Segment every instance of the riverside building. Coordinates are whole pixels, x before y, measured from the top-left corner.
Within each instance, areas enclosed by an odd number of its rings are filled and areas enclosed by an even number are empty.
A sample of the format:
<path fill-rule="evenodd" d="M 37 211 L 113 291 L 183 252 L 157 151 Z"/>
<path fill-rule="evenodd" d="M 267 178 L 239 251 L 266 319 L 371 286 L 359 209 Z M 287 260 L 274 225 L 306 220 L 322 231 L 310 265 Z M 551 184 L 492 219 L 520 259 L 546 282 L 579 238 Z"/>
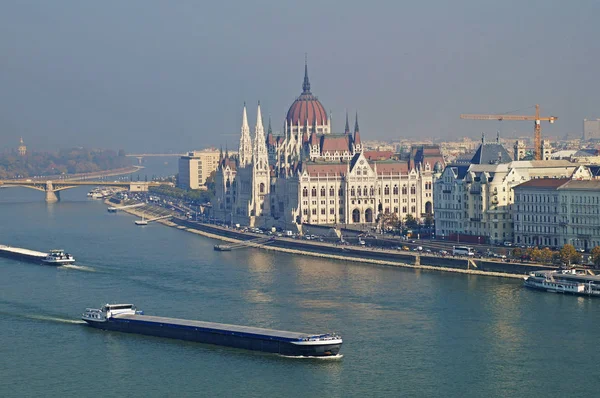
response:
<path fill-rule="evenodd" d="M 548 178 L 529 181 L 514 187 L 515 200 L 513 211 L 515 243 L 538 246 L 548 246 L 558 248 L 565 244 L 572 244 L 578 249 L 589 250 L 596 246 L 600 246 L 600 180 L 590 180 L 552 179 Z"/>
<path fill-rule="evenodd" d="M 433 185 L 436 169 L 439 173 L 443 168 L 443 158 L 437 146 L 424 146 L 415 149 L 409 159 L 399 160 L 391 151 L 364 151 L 357 115 L 351 131 L 347 114 L 343 133 L 333 133 L 331 122 L 318 98 L 312 94 L 306 64 L 302 93 L 290 106 L 283 124 L 283 132 L 277 134 L 272 131 L 270 123 L 265 134 L 259 103 L 253 137 L 251 137 L 246 107 L 243 108 L 239 153 L 238 157 L 226 156 L 221 159 L 216 175 L 216 200 L 213 204 L 214 215 L 221 220 L 248 225 L 295 229 L 303 224 L 360 226 L 375 226 L 380 214 L 395 213 L 400 220 L 411 214 L 416 220 L 433 211 Z"/>
<path fill-rule="evenodd" d="M 188 152 L 187 155 L 180 157 L 178 167 L 178 187 L 184 189 L 199 189 L 205 185 L 207 179 L 211 173 L 217 170 L 219 164 L 219 160 L 222 153 L 219 151 L 212 149 L 213 150 L 194 151 Z"/>
<path fill-rule="evenodd" d="M 449 164 L 434 185 L 434 213 L 436 233 L 437 238 L 474 243 L 493 243 L 514 242 L 512 206 L 514 202 L 514 187 L 531 179 L 548 178 L 591 178 L 589 168 L 563 160 L 521 161 L 513 161 L 510 155 L 498 141 L 486 142 L 484 136 L 480 145 L 470 162 Z"/>

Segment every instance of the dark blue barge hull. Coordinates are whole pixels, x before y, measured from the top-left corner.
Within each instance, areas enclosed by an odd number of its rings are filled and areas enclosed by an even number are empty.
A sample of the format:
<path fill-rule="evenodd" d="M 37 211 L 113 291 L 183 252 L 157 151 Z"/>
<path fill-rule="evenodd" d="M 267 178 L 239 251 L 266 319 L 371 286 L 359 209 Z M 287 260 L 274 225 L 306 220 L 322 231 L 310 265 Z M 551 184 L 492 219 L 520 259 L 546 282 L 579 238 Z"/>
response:
<path fill-rule="evenodd" d="M 318 357 L 333 356 L 337 355 L 341 347 L 341 340 L 332 340 L 330 345 L 327 341 L 315 342 L 302 342 L 302 340 L 310 335 L 301 333 L 278 331 L 273 330 L 215 323 L 139 315 L 118 315 L 104 322 L 87 321 L 90 326 L 100 329 L 168 338 L 218 345 L 290 356 Z"/>

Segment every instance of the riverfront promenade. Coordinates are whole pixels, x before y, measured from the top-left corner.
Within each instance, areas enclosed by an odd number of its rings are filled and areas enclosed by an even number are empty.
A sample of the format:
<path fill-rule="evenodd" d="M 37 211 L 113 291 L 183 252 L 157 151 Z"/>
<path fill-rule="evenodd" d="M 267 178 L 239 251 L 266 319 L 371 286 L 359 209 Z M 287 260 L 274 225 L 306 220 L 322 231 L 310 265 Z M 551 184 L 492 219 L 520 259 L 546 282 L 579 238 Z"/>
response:
<path fill-rule="evenodd" d="M 308 256 L 354 262 L 425 270 L 438 271 L 519 279 L 523 279 L 527 273 L 536 270 L 554 268 L 548 266 L 513 263 L 507 263 L 499 261 L 451 257 L 377 248 L 367 248 L 356 246 L 344 246 L 333 243 L 310 241 L 281 237 L 272 237 L 272 241 L 267 244 L 256 244 L 248 243 L 248 246 L 265 250 L 304 256 Z M 190 221 L 182 218 L 174 217 L 170 220 L 162 220 L 156 221 L 165 225 L 213 239 L 224 241 L 230 243 L 240 243 L 266 236 L 249 232 L 244 232 L 230 228 Z M 139 216 L 151 214 L 156 211 L 152 205 L 146 207 L 128 208 L 122 210 L 128 213 Z M 165 209 L 158 208 L 162 215 Z M 105 203 L 113 205 L 108 199 Z"/>

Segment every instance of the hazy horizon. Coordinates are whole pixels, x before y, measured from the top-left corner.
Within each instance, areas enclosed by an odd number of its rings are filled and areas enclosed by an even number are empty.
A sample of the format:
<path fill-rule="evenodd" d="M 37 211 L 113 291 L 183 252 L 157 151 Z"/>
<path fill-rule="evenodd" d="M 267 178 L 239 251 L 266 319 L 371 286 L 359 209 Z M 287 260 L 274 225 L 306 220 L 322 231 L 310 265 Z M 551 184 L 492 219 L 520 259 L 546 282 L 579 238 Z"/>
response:
<path fill-rule="evenodd" d="M 378 139 L 479 137 L 484 130 L 489 135 L 532 135 L 533 122 L 460 121 L 460 113 L 500 113 L 517 110 L 526 115 L 534 112 L 527 108 L 539 102 L 543 115 L 560 117 L 555 125 L 543 124 L 544 136 L 581 136 L 583 118 L 599 118 L 597 73 L 600 2 L 589 0 L 570 4 L 554 0 L 483 2 L 472 0 L 453 2 L 328 2 L 306 1 L 299 5 L 270 1 L 242 2 L 218 2 L 135 0 L 95 3 L 72 0 L 43 1 L 5 0 L 0 5 L 0 48 L 3 58 L 0 76 L 0 150 L 17 147 L 20 136 L 34 151 L 80 146 L 151 152 L 194 150 L 209 146 L 237 148 L 243 102 L 247 103 L 252 130 L 256 120 L 256 104 L 260 99 L 265 127 L 271 115 L 274 131 L 280 131 L 288 108 L 300 93 L 306 52 L 312 91 L 333 115 L 333 131 L 342 132 L 346 109 L 352 117 L 358 111 L 363 140 Z"/>

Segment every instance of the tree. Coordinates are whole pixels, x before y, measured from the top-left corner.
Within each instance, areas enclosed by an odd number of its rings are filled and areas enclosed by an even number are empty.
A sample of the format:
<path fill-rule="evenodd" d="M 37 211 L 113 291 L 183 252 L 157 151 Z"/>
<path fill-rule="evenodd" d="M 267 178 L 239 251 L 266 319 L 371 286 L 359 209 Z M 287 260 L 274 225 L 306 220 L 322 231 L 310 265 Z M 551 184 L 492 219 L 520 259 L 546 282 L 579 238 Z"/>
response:
<path fill-rule="evenodd" d="M 577 257 L 581 257 L 580 253 L 578 253 L 573 245 L 569 244 L 565 244 L 560 251 L 560 258 L 562 263 L 567 265 L 569 266 L 577 260 Z"/>
<path fill-rule="evenodd" d="M 417 221 L 411 214 L 407 214 L 407 215 L 405 218 L 405 226 L 408 228 L 413 229 L 417 227 L 418 226 L 418 222 Z"/>
<path fill-rule="evenodd" d="M 523 255 L 523 251 L 522 249 L 517 247 L 518 248 L 513 249 L 512 254 L 513 258 L 521 260 Z"/>
<path fill-rule="evenodd" d="M 542 263 L 551 263 L 553 258 L 553 252 L 547 247 L 540 251 L 539 257 L 539 261 Z"/>
<path fill-rule="evenodd" d="M 600 246 L 597 246 L 593 248 L 591 252 L 591 258 L 593 263 L 596 267 L 600 266 Z"/>
<path fill-rule="evenodd" d="M 429 214 L 426 214 L 424 221 L 424 226 L 428 228 L 432 226 L 434 221 L 433 215 L 428 213 Z"/>

